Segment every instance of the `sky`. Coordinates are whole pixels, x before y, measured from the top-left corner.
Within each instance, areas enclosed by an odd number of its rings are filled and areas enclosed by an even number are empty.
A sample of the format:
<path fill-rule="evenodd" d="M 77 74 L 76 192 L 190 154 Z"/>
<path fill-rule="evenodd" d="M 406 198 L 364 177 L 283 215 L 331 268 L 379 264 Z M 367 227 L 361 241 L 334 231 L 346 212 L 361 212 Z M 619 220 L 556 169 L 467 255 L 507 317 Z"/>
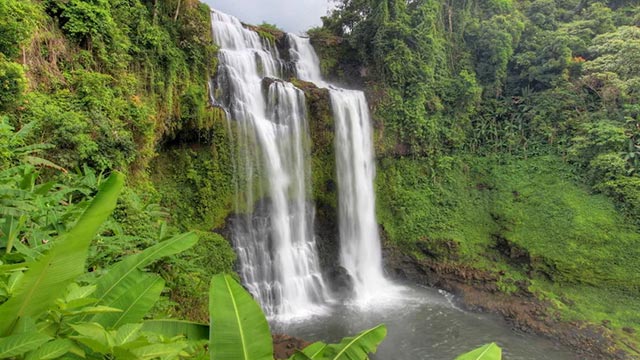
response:
<path fill-rule="evenodd" d="M 269 23 L 274 24 L 285 31 L 300 34 L 312 27 L 321 25 L 320 17 L 326 15 L 328 4 L 328 0 L 203 0 L 213 8 L 237 17 L 243 22 L 251 24 L 260 24 L 265 21 Z"/>

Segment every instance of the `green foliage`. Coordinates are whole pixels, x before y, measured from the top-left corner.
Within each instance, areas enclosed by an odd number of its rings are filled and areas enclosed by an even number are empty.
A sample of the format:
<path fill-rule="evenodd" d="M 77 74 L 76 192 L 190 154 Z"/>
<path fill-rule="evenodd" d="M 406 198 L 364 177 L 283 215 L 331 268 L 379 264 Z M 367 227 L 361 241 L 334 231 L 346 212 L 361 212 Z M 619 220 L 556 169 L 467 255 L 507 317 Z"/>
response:
<path fill-rule="evenodd" d="M 70 227 L 69 223 L 95 192 L 102 174 L 117 169 L 131 176 L 112 219 L 108 220 L 90 250 L 89 267 L 99 274 L 124 256 L 156 244 L 181 229 L 193 227 L 209 230 L 212 222 L 220 226 L 229 210 L 230 192 L 230 169 L 222 110 L 208 108 L 208 82 L 217 65 L 210 27 L 209 7 L 196 1 L 181 1 L 177 20 L 175 14 L 179 1 L 161 1 L 154 4 L 140 0 L 124 1 L 100 0 L 44 1 L 40 2 L 7 0 L 0 3 L 0 13 L 10 12 L 0 23 L 2 51 L 11 48 L 11 54 L 0 55 L 0 84 L 6 91 L 0 92 L 1 138 L 8 140 L 0 145 L 0 165 L 22 164 L 3 185 L 8 188 L 0 201 L 14 216 L 0 222 L 0 239 L 27 252 L 21 257 L 34 258 L 47 248 L 53 238 Z M 154 265 L 154 271 L 161 273 L 172 291 L 164 294 L 168 297 L 154 311 L 179 312 L 202 319 L 201 300 L 191 309 L 180 310 L 167 299 L 201 299 L 196 294 L 207 289 L 208 271 L 231 270 L 234 256 L 227 242 L 207 232 L 207 243 L 201 245 L 202 252 L 163 260 Z M 200 173 L 190 179 L 190 186 L 197 187 L 195 202 L 202 204 L 192 217 L 188 205 L 182 213 L 171 205 L 167 210 L 157 204 L 186 204 L 180 198 L 191 191 L 176 187 L 166 192 L 156 191 L 156 185 L 165 191 L 164 182 L 152 183 L 147 166 L 161 146 L 170 142 L 215 145 L 218 151 L 204 164 L 197 164 Z M 189 264 L 190 259 L 209 256 L 205 267 Z M 9 62 L 22 53 L 25 66 Z M 11 128 L 25 129 L 20 136 L 12 135 Z M 35 152 L 46 150 L 48 162 Z M 28 242 L 29 248 L 21 248 L 19 239 Z M 217 175 L 208 180 L 206 171 Z M 10 198 L 20 192 L 20 201 Z M 198 275 L 200 282 L 187 280 Z M 73 174 L 61 175 L 68 168 Z"/>
<path fill-rule="evenodd" d="M 517 13 L 513 14 L 503 14 L 501 11 L 487 20 L 471 22 L 465 35 L 470 44 L 473 44 L 473 49 L 476 59 L 476 71 L 479 81 L 484 85 L 488 96 L 501 96 L 508 73 L 507 67 L 518 45 L 520 37 L 524 29 L 524 24 Z"/>
<path fill-rule="evenodd" d="M 129 60 L 127 52 L 129 45 L 129 39 L 122 33 L 121 29 L 113 18 L 111 11 L 111 3 L 107 0 L 71 0 L 66 2 L 46 1 L 46 11 L 59 19 L 63 31 L 81 47 L 93 52 L 101 63 L 114 70 L 120 70 L 124 68 L 125 62 Z"/>
<path fill-rule="evenodd" d="M 491 234 L 498 230 L 491 216 L 489 199 L 476 189 L 476 185 L 481 188 L 485 186 L 480 179 L 477 184 L 473 183 L 474 175 L 464 171 L 466 161 L 462 162 L 453 158 L 442 158 L 440 164 L 434 164 L 422 159 L 414 160 L 406 159 L 386 160 L 379 165 L 377 182 L 377 213 L 379 221 L 390 241 L 411 251 L 418 250 L 427 255 L 443 261 L 460 259 L 471 260 L 491 243 Z"/>
<path fill-rule="evenodd" d="M 458 356 L 455 360 L 502 360 L 502 351 L 495 343 L 491 343 L 483 346 L 477 349 L 465 354 Z"/>
<path fill-rule="evenodd" d="M 25 333 L 23 334 L 17 334 L 0 339 L 0 357 L 5 358 L 11 358 L 34 350 L 51 340 L 51 338 L 43 334 L 35 333 Z M 67 352 L 65 351 L 62 355 Z"/>
<path fill-rule="evenodd" d="M 387 240 L 419 259 L 427 259 L 456 266 L 468 266 L 496 273 L 496 286 L 505 293 L 519 291 L 514 284 L 533 283 L 528 289 L 543 299 L 557 299 L 554 307 L 564 318 L 599 323 L 603 320 L 611 321 L 619 333 L 622 327 L 637 328 L 638 320 L 633 314 L 637 301 L 640 281 L 635 270 L 639 267 L 636 242 L 640 241 L 640 236 L 632 221 L 618 212 L 613 201 L 602 195 L 594 195 L 574 174 L 575 168 L 555 156 L 531 157 L 525 160 L 503 155 L 488 157 L 461 155 L 455 160 L 450 159 L 448 164 L 433 164 L 423 159 L 384 159 L 378 168 L 377 193 L 378 205 L 377 214 Z M 615 153 L 609 156 L 616 160 L 598 159 L 601 173 L 612 173 L 606 182 L 619 192 L 610 196 L 629 207 L 627 211 L 637 211 L 637 201 L 638 188 L 633 184 L 634 177 L 618 177 L 621 170 L 624 174 L 624 161 Z"/>
<path fill-rule="evenodd" d="M 155 162 L 155 171 L 154 177 L 160 192 L 164 195 L 162 204 L 166 206 L 175 217 L 181 227 L 205 230 L 220 227 L 230 211 L 233 192 L 232 186 L 233 182 L 232 165 L 223 126 L 218 125 L 214 139 L 215 145 L 190 148 L 169 149 L 161 154 Z"/>
<path fill-rule="evenodd" d="M 21 49 L 31 37 L 39 19 L 39 14 L 34 4 L 29 1 L 11 0 L 2 0 L 0 3 L 0 53 L 10 59 L 15 59 L 21 53 Z"/>
<path fill-rule="evenodd" d="M 148 157 L 147 149 L 153 138 L 154 125 L 151 121 L 149 108 L 138 102 L 129 89 L 121 88 L 126 79 L 118 81 L 106 74 L 81 70 L 68 74 L 68 80 L 74 89 L 74 94 L 65 89 L 52 94 L 32 93 L 27 96 L 29 106 L 22 115 L 23 121 L 37 123 L 39 137 L 56 146 L 53 156 L 54 160 L 69 168 L 79 167 L 84 162 L 100 170 L 115 168 L 124 169 L 139 158 Z"/>
<path fill-rule="evenodd" d="M 264 22 L 260 24 L 259 27 L 273 31 L 281 31 L 283 30 L 279 29 L 277 25 L 269 23 L 265 21 L 262 21 Z"/>
<path fill-rule="evenodd" d="M 194 246 L 198 239 L 193 233 L 185 233 L 165 240 L 134 255 L 131 255 L 109 268 L 108 272 L 95 282 L 96 288 L 95 296 L 98 300 L 97 304 L 102 306 L 115 307 L 123 310 L 136 308 L 136 311 L 124 311 L 120 314 L 101 314 L 94 316 L 93 320 L 107 326 L 114 326 L 122 322 L 126 323 L 139 321 L 152 308 L 164 287 L 164 283 L 161 277 L 143 273 L 141 269 L 162 258 L 173 255 L 186 250 Z"/>
<path fill-rule="evenodd" d="M 273 346 L 268 323 L 260 307 L 251 296 L 229 275 L 217 275 L 212 278 L 209 296 L 210 300 L 211 331 L 210 336 L 210 345 L 211 359 L 246 360 L 269 360 L 273 358 Z"/>
<path fill-rule="evenodd" d="M 16 107 L 19 102 L 22 98 L 23 93 L 26 87 L 26 80 L 24 75 L 24 71 L 22 66 L 16 63 L 10 62 L 5 60 L 4 56 L 0 54 L 0 111 L 9 110 Z"/>
<path fill-rule="evenodd" d="M 310 345 L 300 353 L 293 356 L 292 359 L 307 360 L 340 360 L 367 359 L 369 353 L 375 353 L 378 346 L 386 337 L 387 331 L 386 326 L 382 324 L 373 328 L 366 330 L 355 336 L 345 338 L 338 344 L 329 345 L 319 342 Z"/>
<path fill-rule="evenodd" d="M 211 274 L 224 273 L 229 273 L 233 271 L 236 259 L 236 255 L 230 243 L 220 235 L 209 231 L 195 231 L 200 240 L 194 247 L 188 250 L 169 263 L 169 271 L 163 272 L 164 277 L 169 281 L 171 289 L 169 299 L 177 304 L 172 312 L 177 317 L 207 322 L 209 316 L 208 311 L 207 299 L 200 295 L 208 291 Z"/>
<path fill-rule="evenodd" d="M 114 173 L 103 186 L 98 196 L 93 200 L 91 205 L 84 213 L 72 230 L 62 235 L 54 241 L 55 246 L 36 262 L 30 265 L 15 290 L 11 298 L 0 306 L 0 314 L 4 320 L 0 327 L 0 334 L 9 335 L 19 320 L 30 317 L 34 318 L 39 316 L 49 308 L 55 299 L 59 297 L 70 282 L 84 272 L 84 265 L 88 251 L 89 245 L 99 228 L 109 215 L 115 206 L 115 202 L 124 182 L 123 174 Z"/>
<path fill-rule="evenodd" d="M 442 22 L 446 9 L 439 1 L 428 1 L 406 6 L 397 1 L 341 1 L 334 12 L 323 20 L 326 28 L 333 30 L 335 35 L 344 36 L 346 41 L 333 41 L 334 45 L 325 49 L 339 48 L 339 50 L 321 51 L 321 55 L 343 55 L 338 71 L 351 78 L 361 77 L 363 81 L 374 82 L 380 87 L 374 93 L 374 116 L 384 122 L 386 131 L 396 134 L 404 147 L 410 147 L 410 151 L 417 154 L 436 154 L 461 147 L 465 139 L 465 132 L 482 90 L 477 84 L 475 72 L 469 56 L 460 54 L 451 40 L 452 17 L 446 25 Z M 317 31 L 310 34 L 316 38 L 313 43 L 327 42 L 328 36 Z M 359 58 L 343 56 L 350 53 L 357 53 Z M 336 61 L 322 59 L 324 63 L 332 64 Z M 360 69 L 356 76 L 354 69 Z"/>
<path fill-rule="evenodd" d="M 612 72 L 617 74 L 623 79 L 627 79 L 640 76 L 640 66 L 632 59 L 640 54 L 640 30 L 635 26 L 622 26 L 609 33 L 605 33 L 594 38 L 591 46 L 588 51 L 594 56 L 594 60 L 590 61 L 586 64 L 586 70 L 590 72 Z"/>
<path fill-rule="evenodd" d="M 164 241 L 135 255 L 130 256 L 111 267 L 106 273 L 86 285 L 77 283 L 84 272 L 89 245 L 98 230 L 116 206 L 117 197 L 124 184 L 124 175 L 115 172 L 102 185 L 101 189 L 72 228 L 51 241 L 52 245 L 45 253 L 27 262 L 18 262 L 13 266 L 0 268 L 0 279 L 3 289 L 9 289 L 0 299 L 0 310 L 4 320 L 0 326 L 4 337 L 0 338 L 0 353 L 5 357 L 32 359 L 56 358 L 69 353 L 86 358 L 109 358 L 150 359 L 160 356 L 167 359 L 187 356 L 197 349 L 180 337 L 165 338 L 157 333 L 141 332 L 143 325 L 139 323 L 159 298 L 165 282 L 157 275 L 145 273 L 139 270 L 157 260 L 192 247 L 198 239 L 192 234 L 184 234 Z M 0 258 L 4 262 L 19 259 L 9 253 L 11 249 L 7 247 L 7 253 Z M 25 247 L 21 252 L 28 253 Z"/>

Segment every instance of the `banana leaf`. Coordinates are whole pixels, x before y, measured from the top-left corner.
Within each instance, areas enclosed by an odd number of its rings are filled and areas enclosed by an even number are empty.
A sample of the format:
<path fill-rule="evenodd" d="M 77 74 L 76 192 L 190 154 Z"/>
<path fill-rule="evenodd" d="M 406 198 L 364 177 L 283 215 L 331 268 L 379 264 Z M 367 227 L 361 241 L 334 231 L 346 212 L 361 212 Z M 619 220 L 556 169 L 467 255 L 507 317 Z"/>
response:
<path fill-rule="evenodd" d="M 32 263 L 29 269 L 19 283 L 13 296 L 6 302 L 0 306 L 0 335 L 9 335 L 17 320 L 25 316 L 37 317 L 46 311 L 59 298 L 63 295 L 68 284 L 83 273 L 90 243 L 105 220 L 109 217 L 116 205 L 116 201 L 124 183 L 124 175 L 115 171 L 103 185 L 97 195 L 72 229 L 54 240 L 54 246 L 45 254 Z"/>
<path fill-rule="evenodd" d="M 373 328 L 366 330 L 355 336 L 345 338 L 338 344 L 328 345 L 324 350 L 320 359 L 343 360 L 362 360 L 367 359 L 370 353 L 375 353 L 379 344 L 383 341 L 386 336 L 387 332 L 386 326 L 383 323 Z"/>
<path fill-rule="evenodd" d="M 179 320 L 164 319 L 162 320 L 148 320 L 143 323 L 142 330 L 145 331 L 157 333 L 169 338 L 171 338 L 182 335 L 191 340 L 208 340 L 210 330 L 208 325 Z"/>
<path fill-rule="evenodd" d="M 273 360 L 273 348 L 272 339 L 268 323 L 260 307 L 247 291 L 241 286 L 229 275 L 220 274 L 214 276 L 211 281 L 209 302 L 211 323 L 210 332 L 210 356 L 212 360 Z"/>
<path fill-rule="evenodd" d="M 502 360 L 502 352 L 501 348 L 494 343 L 490 343 L 483 346 L 468 353 L 459 356 L 454 360 Z"/>
<path fill-rule="evenodd" d="M 178 235 L 166 240 L 146 249 L 139 253 L 128 257 L 112 266 L 107 273 L 99 278 L 96 283 L 97 289 L 94 295 L 98 300 L 98 304 L 108 306 L 112 306 L 114 301 L 119 298 L 128 293 L 131 297 L 136 295 L 131 293 L 129 288 L 137 283 L 136 278 L 139 279 L 140 273 L 139 269 L 145 267 L 161 258 L 176 254 L 186 250 L 195 245 L 199 238 L 192 232 Z"/>

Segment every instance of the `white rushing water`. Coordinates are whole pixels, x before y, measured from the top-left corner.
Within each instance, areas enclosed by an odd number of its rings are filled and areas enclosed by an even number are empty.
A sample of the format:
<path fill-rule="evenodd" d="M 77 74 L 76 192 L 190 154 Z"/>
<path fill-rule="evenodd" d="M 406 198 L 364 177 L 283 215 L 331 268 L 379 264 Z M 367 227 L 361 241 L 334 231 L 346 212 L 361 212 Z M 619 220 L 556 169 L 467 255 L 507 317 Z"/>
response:
<path fill-rule="evenodd" d="M 211 15 L 214 39 L 221 48 L 219 52 L 220 66 L 219 87 L 223 93 L 221 101 L 228 113 L 230 133 L 233 137 L 236 178 L 236 213 L 240 214 L 232 224 L 232 237 L 238 256 L 241 276 L 245 285 L 261 304 L 268 316 L 283 319 L 301 317 L 322 311 L 322 306 L 329 298 L 320 270 L 313 230 L 314 208 L 306 195 L 310 193 L 309 138 L 305 99 L 302 91 L 281 80 L 264 80 L 281 78 L 284 67 L 276 48 L 260 38 L 258 34 L 243 27 L 237 18 L 215 11 Z"/>
<path fill-rule="evenodd" d="M 297 75 L 300 79 L 313 82 L 319 86 L 329 88 L 335 124 L 335 145 L 338 187 L 340 254 L 341 265 L 347 270 L 354 280 L 354 293 L 356 302 L 364 304 L 376 302 L 393 295 L 394 286 L 383 276 L 381 246 L 375 213 L 375 194 L 373 186 L 375 175 L 375 165 L 372 138 L 371 120 L 366 99 L 362 91 L 342 89 L 327 83 L 322 79 L 319 60 L 308 38 L 303 38 L 293 35 L 288 35 L 291 59 L 295 61 Z"/>

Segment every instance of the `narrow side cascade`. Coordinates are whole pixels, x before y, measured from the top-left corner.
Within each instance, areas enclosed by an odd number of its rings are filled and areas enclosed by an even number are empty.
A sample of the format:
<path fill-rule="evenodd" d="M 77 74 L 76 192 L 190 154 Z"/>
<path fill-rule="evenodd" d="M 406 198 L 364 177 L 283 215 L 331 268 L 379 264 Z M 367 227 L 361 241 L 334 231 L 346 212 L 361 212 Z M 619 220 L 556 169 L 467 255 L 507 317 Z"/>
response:
<path fill-rule="evenodd" d="M 228 112 L 229 128 L 233 143 L 232 149 L 235 160 L 236 186 L 235 206 L 237 215 L 231 223 L 232 236 L 239 260 L 239 272 L 245 285 L 261 304 L 267 316 L 283 319 L 302 317 L 322 311 L 322 306 L 329 298 L 320 270 L 313 231 L 314 207 L 307 197 L 310 193 L 309 138 L 305 99 L 303 92 L 289 83 L 279 80 L 284 68 L 276 48 L 253 32 L 245 28 L 237 18 L 213 10 L 212 25 L 215 42 L 220 46 L 218 86 L 223 95 L 218 99 Z"/>
<path fill-rule="evenodd" d="M 289 34 L 290 52 L 291 57 L 295 62 L 297 75 L 300 79 L 313 82 L 319 86 L 329 88 L 333 114 L 335 121 L 335 143 L 338 187 L 340 254 L 341 264 L 353 278 L 355 300 L 360 303 L 374 302 L 384 293 L 388 294 L 393 287 L 383 276 L 381 246 L 375 213 L 375 192 L 373 186 L 375 175 L 375 165 L 372 138 L 371 120 L 366 99 L 362 91 L 344 89 L 331 85 L 322 79 L 318 57 L 308 39 Z"/>

